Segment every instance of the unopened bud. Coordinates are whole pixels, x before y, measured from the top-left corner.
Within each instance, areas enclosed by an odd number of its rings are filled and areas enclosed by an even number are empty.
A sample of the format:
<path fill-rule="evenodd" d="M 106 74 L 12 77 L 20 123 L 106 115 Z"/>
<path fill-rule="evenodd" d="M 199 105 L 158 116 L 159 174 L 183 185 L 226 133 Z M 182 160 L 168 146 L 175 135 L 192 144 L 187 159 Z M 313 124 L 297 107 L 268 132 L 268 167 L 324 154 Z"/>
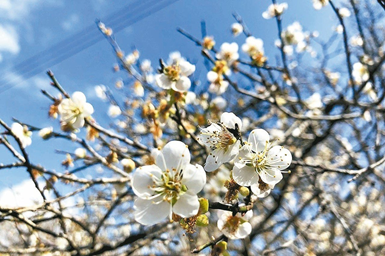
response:
<path fill-rule="evenodd" d="M 249 195 L 250 193 L 249 189 L 246 187 L 240 187 L 239 192 L 241 195 L 245 197 Z"/>
<path fill-rule="evenodd" d="M 199 208 L 199 212 L 200 214 L 204 214 L 204 213 L 208 212 L 209 208 L 209 204 L 208 199 L 203 198 L 199 198 L 200 207 Z"/>

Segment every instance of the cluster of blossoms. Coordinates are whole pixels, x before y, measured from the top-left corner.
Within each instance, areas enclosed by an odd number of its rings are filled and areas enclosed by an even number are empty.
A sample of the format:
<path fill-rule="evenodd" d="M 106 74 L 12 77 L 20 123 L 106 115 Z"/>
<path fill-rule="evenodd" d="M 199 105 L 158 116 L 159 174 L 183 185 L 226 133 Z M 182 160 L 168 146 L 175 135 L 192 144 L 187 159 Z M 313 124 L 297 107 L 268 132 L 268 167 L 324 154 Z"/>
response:
<path fill-rule="evenodd" d="M 198 164 L 194 165 L 190 164 L 191 155 L 186 145 L 179 141 L 172 141 L 166 144 L 162 150 L 157 149 L 152 152 L 155 164 L 137 168 L 132 178 L 132 187 L 134 192 L 138 197 L 135 201 L 135 220 L 144 225 L 152 225 L 160 222 L 167 217 L 171 220 L 179 220 L 179 218 L 192 218 L 199 219 L 202 206 L 197 195 L 203 188 L 206 183 L 206 172 L 216 171 L 223 164 L 234 160 L 232 175 L 233 180 L 240 186 L 249 188 L 258 197 L 266 197 L 274 187 L 283 177 L 281 171 L 289 167 L 291 163 L 291 153 L 286 149 L 271 142 L 268 133 L 262 129 L 254 129 L 250 134 L 247 142 L 243 141 L 241 136 L 242 120 L 232 113 L 225 112 L 221 115 L 220 122 L 210 124 L 210 126 L 201 129 L 198 139 L 208 148 L 209 152 L 204 168 Z M 252 216 L 252 210 L 243 214 L 239 213 L 233 216 L 232 212 L 220 212 L 217 226 L 228 238 L 233 239 L 245 238 L 251 231 L 252 227 L 248 221 Z"/>
<path fill-rule="evenodd" d="M 168 65 L 161 67 L 161 73 L 155 76 L 155 80 L 158 86 L 164 89 L 172 89 L 179 92 L 186 92 L 191 86 L 191 82 L 188 77 L 195 71 L 195 66 L 187 61 L 181 57 L 179 53 L 170 54 L 170 57 L 168 61 Z"/>

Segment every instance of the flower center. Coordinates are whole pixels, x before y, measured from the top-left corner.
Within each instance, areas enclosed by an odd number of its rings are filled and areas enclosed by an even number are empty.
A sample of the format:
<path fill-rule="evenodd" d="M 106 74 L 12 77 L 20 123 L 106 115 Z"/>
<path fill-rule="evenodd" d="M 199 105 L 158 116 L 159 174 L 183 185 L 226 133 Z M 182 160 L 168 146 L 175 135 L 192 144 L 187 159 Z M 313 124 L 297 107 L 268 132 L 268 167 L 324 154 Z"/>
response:
<path fill-rule="evenodd" d="M 202 133 L 202 134 L 209 135 L 207 142 L 206 142 L 209 146 L 212 151 L 216 150 L 217 149 L 222 149 L 226 151 L 228 150 L 229 146 L 233 145 L 237 140 L 232 133 L 227 130 L 227 128 L 220 124 L 221 126 L 221 130 L 219 131 L 216 130 L 209 134 Z"/>
<path fill-rule="evenodd" d="M 235 233 L 239 227 L 239 226 L 245 222 L 243 219 L 237 216 L 229 216 L 226 221 L 225 228 L 231 233 Z"/>
<path fill-rule="evenodd" d="M 169 170 L 168 170 L 162 173 L 162 175 L 160 179 L 156 178 L 153 176 L 154 183 L 151 188 L 155 193 L 159 195 L 159 194 L 163 196 L 163 200 L 168 202 L 174 205 L 181 195 L 187 191 L 187 187 L 181 183 L 181 181 L 183 177 L 183 170 L 178 171 L 174 168 L 171 173 Z"/>
<path fill-rule="evenodd" d="M 164 73 L 171 81 L 175 81 L 174 82 L 179 80 L 180 76 L 181 69 L 179 65 L 177 64 L 175 65 L 171 65 L 164 68 Z"/>

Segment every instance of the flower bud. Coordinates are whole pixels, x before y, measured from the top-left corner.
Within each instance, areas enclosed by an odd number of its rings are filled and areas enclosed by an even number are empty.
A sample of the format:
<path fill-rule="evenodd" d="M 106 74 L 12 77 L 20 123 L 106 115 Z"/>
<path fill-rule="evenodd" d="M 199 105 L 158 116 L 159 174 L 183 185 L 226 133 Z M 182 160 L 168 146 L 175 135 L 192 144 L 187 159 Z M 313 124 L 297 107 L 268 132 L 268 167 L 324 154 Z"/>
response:
<path fill-rule="evenodd" d="M 196 222 L 196 226 L 201 227 L 205 227 L 209 225 L 209 220 L 207 216 L 203 214 L 201 216 L 200 214 L 197 218 Z"/>
<path fill-rule="evenodd" d="M 199 198 L 200 207 L 199 208 L 199 212 L 200 214 L 204 214 L 204 213 L 208 212 L 209 208 L 209 204 L 208 199 L 203 198 Z"/>
<path fill-rule="evenodd" d="M 241 195 L 245 197 L 249 195 L 250 193 L 249 189 L 246 187 L 242 187 L 244 186 L 240 187 L 239 191 Z"/>

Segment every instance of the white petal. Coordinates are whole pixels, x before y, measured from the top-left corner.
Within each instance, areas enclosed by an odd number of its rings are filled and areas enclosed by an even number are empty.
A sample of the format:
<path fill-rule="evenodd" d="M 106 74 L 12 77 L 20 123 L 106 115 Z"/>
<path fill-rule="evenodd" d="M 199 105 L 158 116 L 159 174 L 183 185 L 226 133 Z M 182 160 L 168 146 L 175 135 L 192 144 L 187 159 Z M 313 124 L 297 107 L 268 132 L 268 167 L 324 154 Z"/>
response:
<path fill-rule="evenodd" d="M 156 159 L 156 163 L 160 168 L 163 171 L 170 170 L 170 171 L 174 169 L 178 171 L 183 168 L 188 164 L 189 164 L 191 158 L 190 153 L 187 147 L 183 142 L 177 141 L 172 141 L 168 143 L 165 146 L 157 156 Z"/>
<path fill-rule="evenodd" d="M 278 169 L 283 170 L 289 167 L 291 163 L 292 159 L 292 156 L 289 150 L 284 148 L 280 146 L 274 146 L 274 147 L 270 149 L 267 155 L 267 161 L 268 165 Z"/>
<path fill-rule="evenodd" d="M 93 115 L 94 110 L 93 106 L 89 103 L 87 103 L 84 105 L 83 114 L 86 118 L 87 117 L 91 115 L 92 113 Z"/>
<path fill-rule="evenodd" d="M 134 213 L 135 217 L 135 220 L 143 225 L 151 225 L 156 224 L 160 222 L 168 216 L 169 216 L 171 208 L 170 209 L 170 204 L 165 201 L 162 201 L 162 202 L 158 204 L 154 204 L 151 200 L 146 200 L 139 198 L 138 197 L 135 201 L 134 206 L 136 208 Z"/>
<path fill-rule="evenodd" d="M 171 88 L 176 91 L 182 92 L 186 92 L 191 86 L 191 82 L 189 78 L 185 76 L 181 76 L 179 80 L 175 83 L 173 83 L 171 84 Z"/>
<path fill-rule="evenodd" d="M 169 78 L 164 74 L 158 74 L 156 75 L 155 76 L 155 80 L 157 85 L 162 88 L 165 89 L 170 89 L 173 82 L 169 80 Z"/>
<path fill-rule="evenodd" d="M 83 127 L 85 123 L 85 121 L 82 115 L 79 115 L 78 117 L 73 120 L 75 120 L 73 124 L 72 122 L 72 126 L 75 130 L 76 129 Z"/>
<path fill-rule="evenodd" d="M 269 195 L 271 191 L 271 189 L 268 189 L 264 191 L 261 191 L 259 188 L 259 184 L 257 183 L 252 185 L 251 186 L 251 190 L 253 193 L 254 194 L 259 198 L 263 198 Z"/>
<path fill-rule="evenodd" d="M 200 206 L 198 198 L 196 194 L 192 192 L 188 191 L 186 193 L 181 196 L 180 197 L 173 207 L 173 212 L 183 218 L 191 217 L 197 214 Z"/>
<path fill-rule="evenodd" d="M 220 166 L 222 164 L 220 161 L 219 163 L 216 157 L 215 159 L 213 155 L 209 155 L 206 160 L 204 168 L 207 172 L 211 172 L 217 170 Z"/>
<path fill-rule="evenodd" d="M 226 127 L 231 129 L 235 129 L 235 124 L 239 124 L 238 125 L 240 131 L 242 128 L 242 123 L 241 119 L 234 114 L 235 113 L 228 112 L 224 112 L 221 116 L 220 120 L 224 125 Z"/>
<path fill-rule="evenodd" d="M 271 168 L 269 169 L 265 169 L 260 172 L 259 175 L 262 181 L 270 185 L 274 185 L 281 181 L 283 177 L 281 171 L 275 168 Z"/>
<path fill-rule="evenodd" d="M 144 166 L 137 168 L 133 175 L 131 185 L 133 190 L 136 195 L 142 198 L 145 198 L 149 196 L 153 195 L 154 192 L 148 186 L 152 186 L 154 182 L 153 177 L 157 179 L 161 178 L 162 171 L 161 170 L 158 166 L 154 165 L 147 165 L 149 166 Z"/>
<path fill-rule="evenodd" d="M 80 106 L 86 103 L 86 97 L 82 92 L 78 91 L 77 91 L 73 93 L 71 98 L 74 103 L 79 106 Z"/>
<path fill-rule="evenodd" d="M 183 176 L 182 183 L 183 184 L 187 186 L 188 190 L 194 193 L 197 193 L 201 191 L 206 183 L 206 173 L 201 165 L 195 165 L 188 164 L 185 168 L 183 172 Z"/>
<path fill-rule="evenodd" d="M 269 135 L 265 130 L 261 129 L 254 129 L 249 135 L 248 142 L 250 143 L 252 150 L 256 151 L 254 152 L 259 152 L 264 150 L 267 142 L 269 142 Z"/>
<path fill-rule="evenodd" d="M 181 69 L 181 73 L 183 76 L 187 76 L 187 77 L 191 75 L 195 70 L 196 69 L 195 65 L 192 64 L 187 61 L 180 61 L 179 65 Z"/>
<path fill-rule="evenodd" d="M 250 234 L 252 230 L 252 226 L 251 225 L 249 222 L 244 222 L 246 223 L 241 224 L 237 230 L 235 234 L 235 237 L 238 239 L 242 239 L 246 237 Z"/>
<path fill-rule="evenodd" d="M 24 132 L 23 129 L 24 129 L 22 125 L 18 123 L 13 123 L 11 127 L 11 130 L 14 135 L 20 138 Z"/>
<path fill-rule="evenodd" d="M 233 171 L 232 173 L 234 181 L 238 184 L 242 186 L 249 186 L 257 183 L 259 179 L 258 174 L 255 169 L 255 167 L 247 166 L 245 165 L 244 167 L 240 168 L 236 165 L 234 165 Z"/>
<path fill-rule="evenodd" d="M 218 78 L 218 73 L 217 73 L 213 71 L 209 71 L 207 74 L 207 80 L 212 83 L 216 81 Z"/>

